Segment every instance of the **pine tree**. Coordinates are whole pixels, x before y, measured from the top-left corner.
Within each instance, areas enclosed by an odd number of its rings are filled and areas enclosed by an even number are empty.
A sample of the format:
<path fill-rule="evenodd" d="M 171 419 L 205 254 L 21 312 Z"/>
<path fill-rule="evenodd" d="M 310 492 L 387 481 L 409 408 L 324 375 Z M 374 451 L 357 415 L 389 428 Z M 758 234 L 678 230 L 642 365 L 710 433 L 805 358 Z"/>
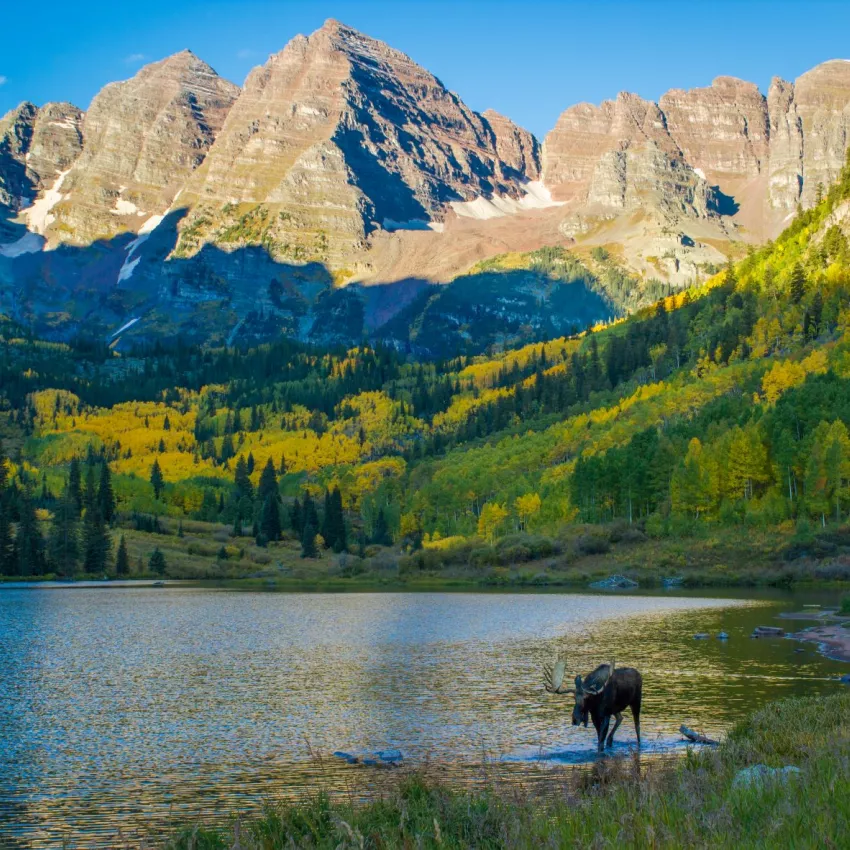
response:
<path fill-rule="evenodd" d="M 129 574 L 129 563 L 124 535 L 122 535 L 120 539 L 119 545 L 116 556 L 115 571 L 117 576 L 125 576 Z"/>
<path fill-rule="evenodd" d="M 114 520 L 116 507 L 114 494 L 111 482 L 111 475 L 108 462 L 105 459 L 102 465 L 98 493 L 98 504 L 103 521 L 109 524 Z"/>
<path fill-rule="evenodd" d="M 261 504 L 265 504 L 266 499 L 271 496 L 277 501 L 279 501 L 279 494 L 277 480 L 273 460 L 269 458 L 261 474 L 257 492 L 257 496 L 258 500 Z"/>
<path fill-rule="evenodd" d="M 280 539 L 281 533 L 281 522 L 278 502 L 274 495 L 270 494 L 266 498 L 263 504 L 259 526 L 260 534 L 268 541 L 275 541 Z"/>
<path fill-rule="evenodd" d="M 800 263 L 795 263 L 792 269 L 789 285 L 790 296 L 793 303 L 798 304 L 803 298 L 805 293 L 806 279 L 804 271 Z"/>
<path fill-rule="evenodd" d="M 380 507 L 378 513 L 373 531 L 372 542 L 374 543 L 387 546 L 392 544 L 392 540 L 390 534 L 383 507 Z"/>
<path fill-rule="evenodd" d="M 92 513 L 97 507 L 98 502 L 93 460 L 91 456 L 87 462 L 86 469 L 85 489 L 83 495 L 83 505 L 86 513 Z"/>
<path fill-rule="evenodd" d="M 299 539 L 303 532 L 303 513 L 301 504 L 296 496 L 290 511 L 290 524 L 293 530 Z"/>
<path fill-rule="evenodd" d="M 0 444 L 0 575 L 13 573 L 12 563 L 14 548 L 11 526 L 11 520 L 8 487 L 8 471 L 7 460 L 1 441 Z"/>
<path fill-rule="evenodd" d="M 348 539 L 341 494 L 338 487 L 334 487 L 331 500 L 333 506 L 335 519 L 335 533 L 332 545 L 335 552 L 341 552 L 347 550 L 348 546 Z"/>
<path fill-rule="evenodd" d="M 164 555 L 158 547 L 156 547 L 150 558 L 148 566 L 150 572 L 160 576 L 164 575 L 167 569 L 167 563 Z"/>
<path fill-rule="evenodd" d="M 312 526 L 314 534 L 318 533 L 319 524 L 317 511 L 309 491 L 305 491 L 302 505 L 303 527 Z"/>
<path fill-rule="evenodd" d="M 307 523 L 304 528 L 301 541 L 302 545 L 301 558 L 317 558 L 319 554 L 316 543 L 316 528 L 314 525 Z"/>
<path fill-rule="evenodd" d="M 82 514 L 83 506 L 83 500 L 82 483 L 80 465 L 78 458 L 74 457 L 70 462 L 68 482 L 68 488 L 72 499 L 76 507 L 76 512 L 78 517 Z"/>
<path fill-rule="evenodd" d="M 15 552 L 17 563 L 17 574 L 22 577 L 41 575 L 44 571 L 44 543 L 36 515 L 34 503 L 29 492 L 25 488 L 21 494 L 19 506 L 19 521 L 15 543 Z"/>
<path fill-rule="evenodd" d="M 246 498 L 253 501 L 253 487 L 250 479 L 246 461 L 243 455 L 240 455 L 237 461 L 234 480 L 235 486 L 240 498 Z"/>
<path fill-rule="evenodd" d="M 64 576 L 72 576 L 78 571 L 80 556 L 80 546 L 77 509 L 74 496 L 69 485 L 66 484 L 61 501 L 55 510 L 50 535 L 48 541 L 48 555 L 52 569 Z"/>
<path fill-rule="evenodd" d="M 330 548 L 335 538 L 335 533 L 333 511 L 331 504 L 330 492 L 326 489 L 324 495 L 324 509 L 320 533 L 323 539 L 325 548 Z"/>
<path fill-rule="evenodd" d="M 249 452 L 246 463 L 246 466 L 248 474 L 249 475 L 253 474 L 255 467 L 255 460 L 253 456 L 252 452 Z"/>
<path fill-rule="evenodd" d="M 155 458 L 150 470 L 150 482 L 154 490 L 155 499 L 159 500 L 164 488 L 164 480 L 161 469 L 157 459 Z"/>
<path fill-rule="evenodd" d="M 281 477 L 285 475 L 287 471 L 287 467 L 286 463 L 285 456 L 281 455 L 280 463 L 278 472 Z"/>

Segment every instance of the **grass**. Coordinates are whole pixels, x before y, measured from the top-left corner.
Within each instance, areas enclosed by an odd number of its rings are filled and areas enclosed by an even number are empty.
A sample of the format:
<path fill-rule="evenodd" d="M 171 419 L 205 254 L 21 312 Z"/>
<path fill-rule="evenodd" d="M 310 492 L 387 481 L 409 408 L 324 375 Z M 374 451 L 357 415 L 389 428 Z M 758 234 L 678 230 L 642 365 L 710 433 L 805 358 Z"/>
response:
<path fill-rule="evenodd" d="M 410 775 L 401 780 L 396 789 L 379 800 L 362 805 L 336 804 L 321 795 L 308 803 L 267 807 L 262 815 L 237 819 L 224 829 L 195 824 L 159 842 L 169 850 L 269 850 L 294 847 L 327 848 L 412 848 L 667 847 L 813 848 L 845 846 L 850 830 L 850 694 L 843 693 L 824 698 L 797 698 L 767 705 L 734 729 L 718 748 L 689 755 L 674 767 L 652 764 L 642 767 L 638 759 L 605 759 L 584 774 L 574 791 L 547 798 L 511 791 L 462 792 Z M 746 788 L 732 787 L 737 771 L 757 763 L 775 767 L 795 764 L 802 772 L 783 783 L 772 780 Z"/>

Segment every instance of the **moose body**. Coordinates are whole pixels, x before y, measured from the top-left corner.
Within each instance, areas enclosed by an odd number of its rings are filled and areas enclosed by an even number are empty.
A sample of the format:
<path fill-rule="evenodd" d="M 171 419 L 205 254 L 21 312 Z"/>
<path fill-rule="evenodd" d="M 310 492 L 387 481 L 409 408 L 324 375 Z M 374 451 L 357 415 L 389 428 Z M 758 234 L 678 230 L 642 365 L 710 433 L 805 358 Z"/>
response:
<path fill-rule="evenodd" d="M 549 692 L 574 695 L 575 701 L 572 717 L 572 725 L 588 725 L 588 718 L 592 721 L 597 734 L 599 752 L 612 745 L 615 733 L 622 721 L 622 713 L 629 707 L 633 716 L 638 744 L 640 746 L 640 716 L 642 693 L 642 678 L 640 673 L 632 668 L 615 669 L 613 662 L 601 665 L 584 678 L 576 676 L 574 689 L 564 690 L 560 686 L 563 679 L 563 662 L 558 662 L 555 667 L 545 669 L 546 688 Z M 615 720 L 614 728 L 610 729 L 612 716 Z"/>

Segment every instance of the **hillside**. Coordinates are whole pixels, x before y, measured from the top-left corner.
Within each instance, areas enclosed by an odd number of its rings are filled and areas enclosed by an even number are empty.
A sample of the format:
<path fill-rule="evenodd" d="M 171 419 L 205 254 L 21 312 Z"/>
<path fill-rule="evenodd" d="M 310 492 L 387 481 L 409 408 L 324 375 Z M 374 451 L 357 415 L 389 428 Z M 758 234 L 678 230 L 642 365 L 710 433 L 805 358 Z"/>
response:
<path fill-rule="evenodd" d="M 850 506 L 850 167 L 819 201 L 774 241 L 714 276 L 703 287 L 670 296 L 604 328 L 482 356 L 423 362 L 387 348 L 322 349 L 283 340 L 253 349 L 162 348 L 120 355 L 105 345 L 40 343 L 7 320 L 0 364 L 6 443 L 11 457 L 3 500 L 6 529 L 12 522 L 18 544 L 3 555 L 6 574 L 97 572 L 114 568 L 114 546 L 123 534 L 133 543 L 133 570 L 144 572 L 152 548 L 191 527 L 198 555 L 174 573 L 241 575 L 263 564 L 320 565 L 329 577 L 390 565 L 419 573 L 464 568 L 482 575 L 545 557 L 556 576 L 578 553 L 604 552 L 613 541 L 700 541 L 708 532 L 768 536 L 791 558 L 818 553 L 832 558 L 835 578 L 846 574 L 845 524 Z M 329 551 L 316 561 L 311 542 L 319 532 Z M 56 536 L 61 531 L 81 543 L 71 554 Z M 433 336 L 446 326 L 437 306 Z"/>

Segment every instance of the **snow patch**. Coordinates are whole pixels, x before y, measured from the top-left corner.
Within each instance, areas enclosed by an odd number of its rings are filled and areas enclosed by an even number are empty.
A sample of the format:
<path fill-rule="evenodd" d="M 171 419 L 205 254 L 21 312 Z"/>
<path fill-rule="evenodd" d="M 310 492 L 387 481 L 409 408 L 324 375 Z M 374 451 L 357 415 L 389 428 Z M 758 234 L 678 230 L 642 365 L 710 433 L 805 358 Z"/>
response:
<path fill-rule="evenodd" d="M 43 249 L 45 242 L 44 237 L 34 232 L 27 232 L 21 238 L 14 242 L 6 245 L 0 246 L 0 255 L 9 258 L 15 258 L 30 253 L 35 253 L 39 252 Z"/>
<path fill-rule="evenodd" d="M 144 212 L 139 210 L 135 204 L 122 198 L 117 198 L 115 205 L 109 212 L 115 215 L 134 215 L 132 214 L 144 215 Z"/>
<path fill-rule="evenodd" d="M 430 230 L 432 223 L 421 219 L 416 219 L 403 222 L 389 218 L 385 218 L 382 225 L 384 230 L 391 232 L 398 230 Z"/>
<path fill-rule="evenodd" d="M 706 176 L 704 172 L 701 168 L 693 168 L 694 173 L 698 176 L 703 180 L 707 180 Z"/>
<path fill-rule="evenodd" d="M 141 258 L 138 257 L 131 261 L 129 259 L 124 262 L 118 276 L 118 282 L 128 280 L 132 275 Z"/>
<path fill-rule="evenodd" d="M 503 196 L 495 195 L 490 198 L 479 197 L 472 201 L 466 202 L 453 202 L 449 204 L 458 216 L 482 220 L 486 220 L 516 214 L 523 211 L 563 205 L 563 202 L 554 201 L 548 188 L 540 181 L 532 181 L 524 185 L 527 194 L 517 200 L 509 196 Z"/>
<path fill-rule="evenodd" d="M 114 339 L 123 332 L 138 322 L 141 318 L 137 317 L 133 318 L 127 322 L 117 330 L 110 335 L 110 340 Z"/>
<path fill-rule="evenodd" d="M 164 219 L 166 215 L 153 215 L 146 220 L 140 228 L 136 237 L 127 245 L 127 255 L 119 272 L 117 280 L 118 283 L 129 280 L 141 258 L 139 257 L 132 259 L 133 255 L 136 251 L 149 237 L 158 226 Z"/>
<path fill-rule="evenodd" d="M 34 201 L 31 206 L 20 212 L 25 219 L 29 230 L 35 233 L 43 235 L 48 227 L 55 219 L 51 212 L 55 205 L 68 196 L 61 194 L 60 190 L 65 178 L 70 171 L 70 168 L 58 175 L 51 189 L 45 191 L 41 198 Z"/>

